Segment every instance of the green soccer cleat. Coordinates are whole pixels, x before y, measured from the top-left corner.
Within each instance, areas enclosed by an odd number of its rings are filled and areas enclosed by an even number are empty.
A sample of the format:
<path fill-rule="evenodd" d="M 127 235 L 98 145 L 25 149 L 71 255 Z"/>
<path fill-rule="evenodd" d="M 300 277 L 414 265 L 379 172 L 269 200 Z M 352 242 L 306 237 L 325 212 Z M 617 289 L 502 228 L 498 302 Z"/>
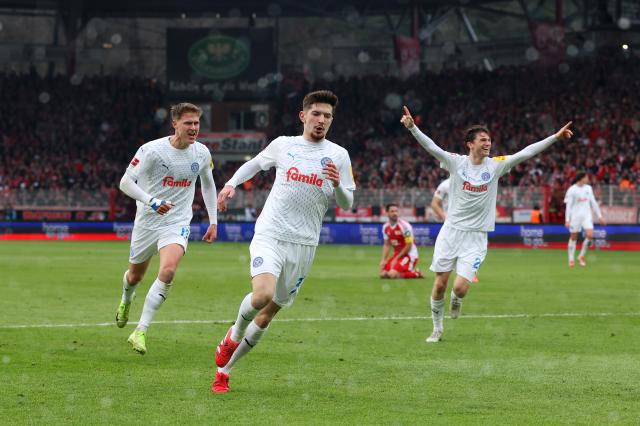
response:
<path fill-rule="evenodd" d="M 128 322 L 129 311 L 130 309 L 131 303 L 127 304 L 121 301 L 116 312 L 116 323 L 119 328 L 123 328 Z"/>
<path fill-rule="evenodd" d="M 129 336 L 128 341 L 132 346 L 132 349 L 136 352 L 142 355 L 146 354 L 146 339 L 144 331 L 134 330 L 132 334 Z"/>

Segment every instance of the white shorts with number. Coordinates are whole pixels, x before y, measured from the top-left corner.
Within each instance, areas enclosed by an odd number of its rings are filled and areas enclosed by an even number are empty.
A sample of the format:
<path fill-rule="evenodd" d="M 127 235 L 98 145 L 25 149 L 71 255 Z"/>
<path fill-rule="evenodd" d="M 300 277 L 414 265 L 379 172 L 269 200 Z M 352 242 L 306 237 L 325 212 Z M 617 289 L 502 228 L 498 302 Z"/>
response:
<path fill-rule="evenodd" d="M 434 249 L 434 253 L 430 270 L 434 272 L 449 272 L 455 269 L 457 274 L 471 282 L 476 275 L 479 268 L 486 256 L 487 250 L 487 233 L 482 231 L 464 231 L 453 228 L 445 223 L 441 229 L 437 237 Z"/>
<path fill-rule="evenodd" d="M 133 264 L 139 264 L 144 262 L 154 255 L 162 248 L 173 243 L 181 245 L 186 253 L 190 231 L 190 225 L 171 225 L 158 230 L 151 230 L 138 227 L 134 225 L 131 237 L 131 241 L 129 262 Z"/>
<path fill-rule="evenodd" d="M 277 280 L 275 292 L 272 301 L 281 307 L 287 307 L 291 305 L 299 292 L 300 288 L 310 269 L 314 258 L 316 247 L 282 241 L 261 235 L 255 235 L 250 245 L 250 267 L 251 277 L 264 273 L 269 273 L 275 276 Z"/>
<path fill-rule="evenodd" d="M 573 216 L 570 221 L 570 233 L 577 233 L 582 230 L 593 229 L 593 222 L 591 216 Z"/>

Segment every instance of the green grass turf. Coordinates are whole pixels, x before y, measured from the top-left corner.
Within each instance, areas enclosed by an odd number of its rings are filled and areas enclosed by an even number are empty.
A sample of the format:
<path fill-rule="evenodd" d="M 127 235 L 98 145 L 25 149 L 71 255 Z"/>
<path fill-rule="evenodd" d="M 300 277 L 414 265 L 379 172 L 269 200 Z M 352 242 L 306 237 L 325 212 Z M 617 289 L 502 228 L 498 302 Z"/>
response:
<path fill-rule="evenodd" d="M 380 247 L 319 246 L 314 265 L 293 308 L 282 311 L 274 322 L 260 344 L 234 367 L 229 394 L 216 396 L 208 390 L 214 372 L 212 350 L 225 333 L 244 295 L 249 291 L 247 244 L 192 244 L 179 269 L 173 290 L 155 320 L 222 320 L 219 323 L 156 323 L 149 329 L 147 356 L 133 354 L 126 340 L 134 325 L 118 330 L 113 318 L 120 295 L 121 277 L 127 263 L 128 247 L 126 243 L 0 242 L 0 423 L 7 424 L 566 424 L 638 424 L 640 417 L 640 299 L 637 280 L 640 273 L 638 252 L 590 252 L 588 268 L 567 269 L 565 251 L 491 249 L 479 276 L 463 306 L 463 317 L 454 321 L 446 319 L 444 340 L 437 345 L 423 342 L 431 330 L 431 320 L 400 317 L 428 317 L 432 272 L 423 280 L 382 281 L 376 278 Z M 130 320 L 138 320 L 145 294 L 157 270 L 156 257 L 134 303 Z M 73 324 L 69 327 L 11 329 L 10 325 Z M 421 266 L 427 270 L 432 250 L 423 248 Z M 297 318 L 334 318 L 322 321 L 291 321 Z M 371 317 L 367 320 L 344 320 L 344 318 Z"/>

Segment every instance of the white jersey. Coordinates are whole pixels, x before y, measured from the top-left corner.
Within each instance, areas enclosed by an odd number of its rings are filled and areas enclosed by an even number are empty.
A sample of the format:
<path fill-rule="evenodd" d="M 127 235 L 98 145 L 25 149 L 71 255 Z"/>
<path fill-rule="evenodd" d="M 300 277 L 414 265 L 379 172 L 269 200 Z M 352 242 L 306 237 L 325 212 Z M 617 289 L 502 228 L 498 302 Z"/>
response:
<path fill-rule="evenodd" d="M 574 184 L 567 190 L 564 201 L 566 205 L 566 210 L 565 217 L 567 222 L 568 222 L 575 218 L 585 218 L 592 219 L 592 209 L 596 212 L 598 217 L 602 217 L 599 207 L 594 197 L 592 187 L 587 184 L 581 186 Z"/>
<path fill-rule="evenodd" d="M 433 196 L 435 198 L 442 200 L 442 207 L 445 212 L 449 211 L 448 210 L 449 193 L 450 189 L 450 183 L 451 179 L 447 177 L 447 179 L 441 182 L 438 186 Z"/>
<path fill-rule="evenodd" d="M 189 225 L 192 218 L 192 206 L 194 198 L 196 181 L 200 174 L 209 173 L 209 169 L 213 167 L 211 155 L 207 147 L 199 142 L 195 142 L 184 149 L 177 149 L 170 144 L 170 136 L 144 143 L 138 150 L 125 172 L 137 183 L 140 188 L 155 198 L 171 201 L 175 206 L 164 215 L 160 215 L 149 206 L 138 201 L 135 222 L 136 226 L 147 229 L 159 229 L 168 225 L 179 224 Z"/>
<path fill-rule="evenodd" d="M 480 165 L 473 165 L 467 155 L 463 156 L 451 153 L 447 153 L 440 165 L 450 172 L 450 181 L 447 223 L 453 228 L 465 231 L 481 231 L 490 232 L 495 229 L 495 216 L 498 184 L 499 178 L 510 170 L 510 163 L 505 156 L 491 158 L 485 157 Z"/>
<path fill-rule="evenodd" d="M 320 142 L 309 142 L 301 136 L 289 137 L 277 137 L 256 157 L 263 171 L 276 166 L 276 178 L 262 211 L 256 222 L 255 234 L 268 236 L 279 240 L 306 245 L 318 245 L 323 218 L 329 206 L 330 198 L 334 193 L 333 183 L 323 176 L 323 166 L 331 161 L 336 165 L 340 174 L 341 186 L 347 190 L 355 190 L 350 160 L 347 150 L 325 139 Z"/>

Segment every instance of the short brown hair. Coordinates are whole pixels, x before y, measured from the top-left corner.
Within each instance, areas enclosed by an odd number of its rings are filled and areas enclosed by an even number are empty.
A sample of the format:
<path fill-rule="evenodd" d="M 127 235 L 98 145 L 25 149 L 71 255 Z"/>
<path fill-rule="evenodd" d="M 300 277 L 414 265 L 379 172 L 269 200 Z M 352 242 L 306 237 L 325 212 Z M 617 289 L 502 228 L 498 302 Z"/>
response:
<path fill-rule="evenodd" d="M 482 125 L 472 125 L 465 131 L 464 142 L 465 148 L 468 148 L 467 142 L 473 142 L 475 139 L 476 135 L 483 132 L 490 136 L 489 130 L 488 130 L 486 126 Z"/>
<path fill-rule="evenodd" d="M 324 103 L 328 104 L 332 106 L 334 112 L 338 104 L 338 97 L 332 92 L 328 90 L 320 90 L 318 91 L 311 92 L 306 95 L 303 100 L 303 110 L 308 110 L 312 104 L 317 103 Z"/>
<path fill-rule="evenodd" d="M 192 112 L 197 113 L 200 117 L 202 114 L 202 109 L 199 107 L 191 103 L 180 103 L 178 104 L 172 105 L 170 110 L 171 114 L 171 118 L 176 121 L 180 119 L 184 113 Z"/>

